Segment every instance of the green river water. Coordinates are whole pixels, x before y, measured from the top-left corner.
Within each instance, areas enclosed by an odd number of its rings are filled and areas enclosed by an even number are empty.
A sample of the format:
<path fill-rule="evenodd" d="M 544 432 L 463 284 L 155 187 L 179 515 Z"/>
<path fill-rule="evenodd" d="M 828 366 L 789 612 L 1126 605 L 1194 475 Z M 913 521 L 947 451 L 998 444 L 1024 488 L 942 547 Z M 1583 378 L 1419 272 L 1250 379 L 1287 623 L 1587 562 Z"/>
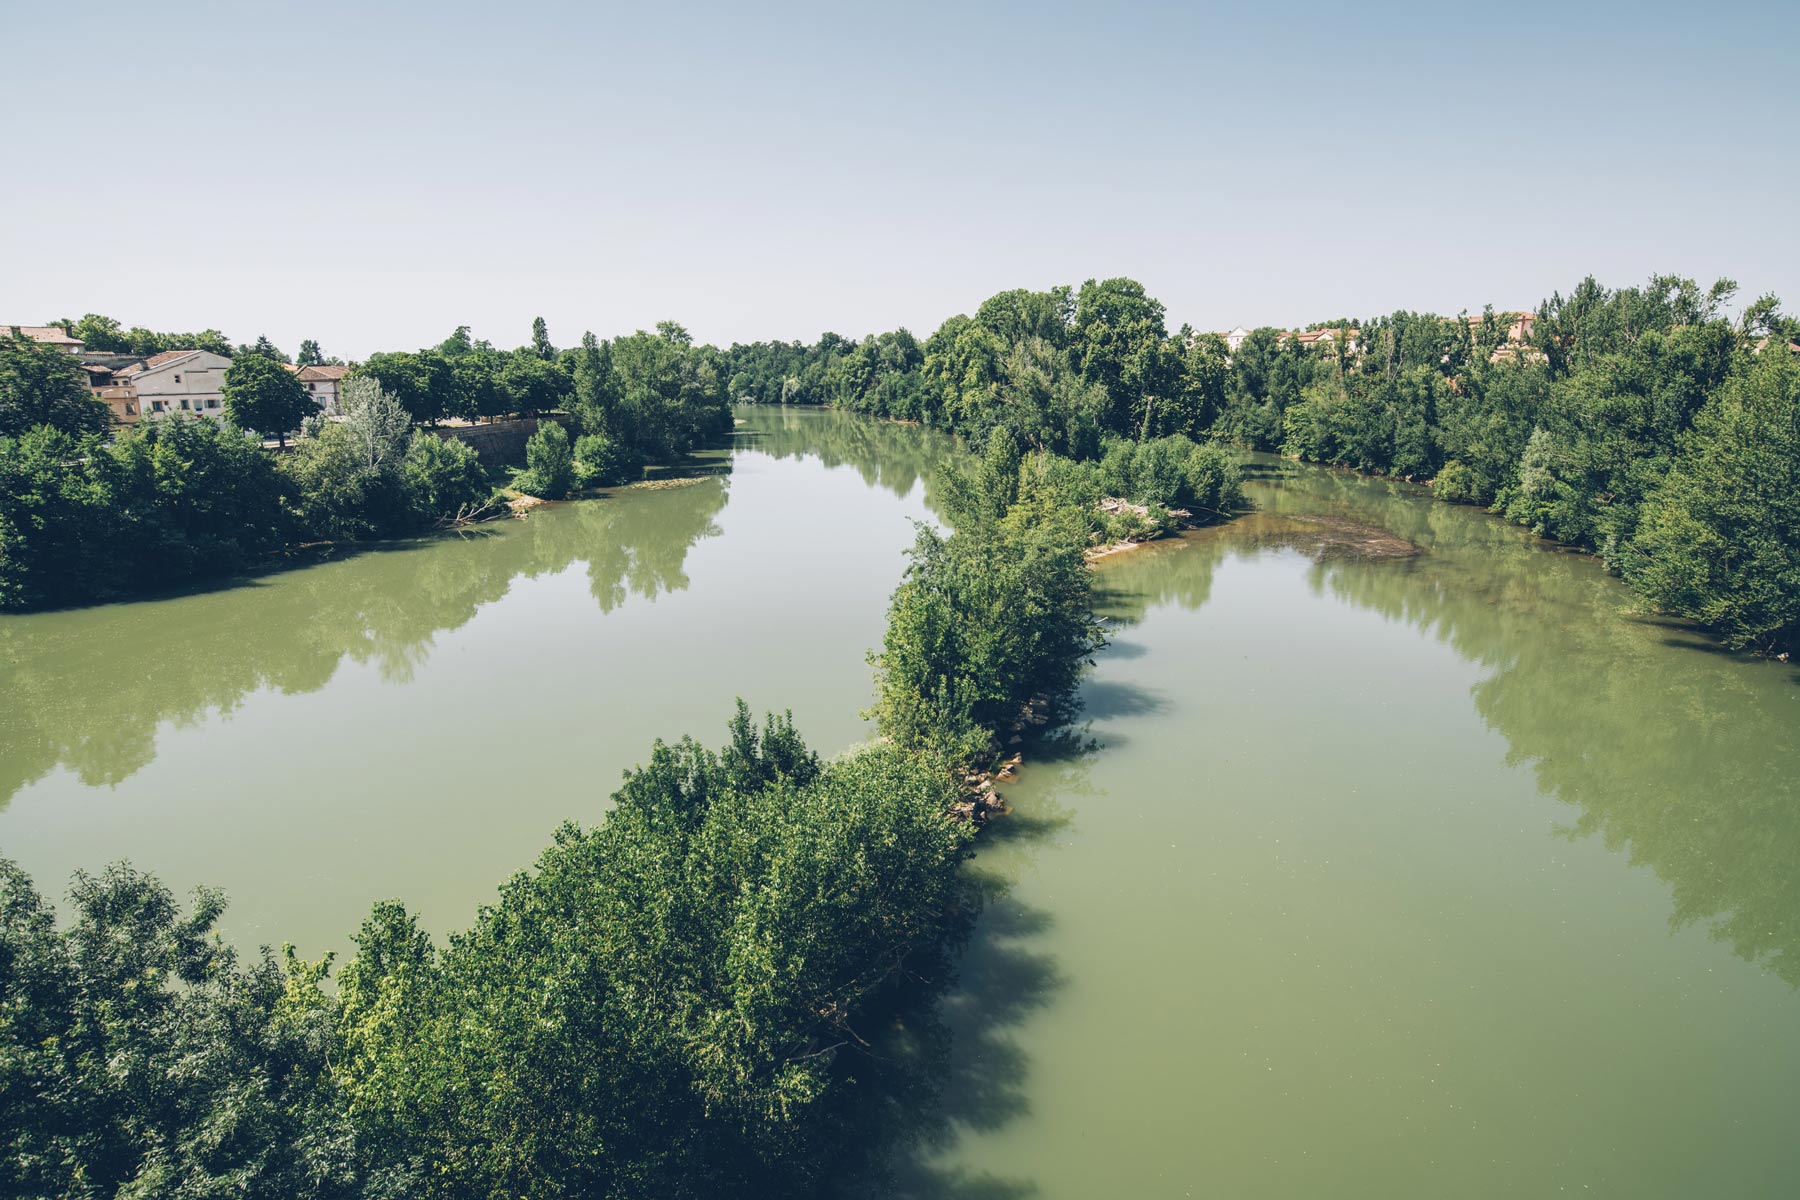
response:
<path fill-rule="evenodd" d="M 973 864 L 995 887 L 940 1014 L 950 1039 L 935 1102 L 882 1192 L 922 1196 L 1793 1196 L 1800 1180 L 1800 671 L 1720 654 L 1684 629 L 1633 615 L 1630 595 L 1595 562 L 1408 487 L 1268 459 L 1251 464 L 1254 516 L 1106 560 L 1097 569 L 1114 637 L 1085 686 L 1087 752 L 1029 763 Z M 73 870 L 127 857 L 182 890 L 203 882 L 228 889 L 227 937 L 340 952 L 373 899 L 402 896 L 439 932 L 457 927 L 568 818 L 590 822 L 655 736 L 721 740 L 732 698 L 792 711 L 812 744 L 830 753 L 866 737 L 867 663 L 946 438 L 830 412 L 745 410 L 736 442 L 697 480 L 544 509 L 528 519 L 166 600 L 0 619 L 0 846 L 57 894 Z"/>

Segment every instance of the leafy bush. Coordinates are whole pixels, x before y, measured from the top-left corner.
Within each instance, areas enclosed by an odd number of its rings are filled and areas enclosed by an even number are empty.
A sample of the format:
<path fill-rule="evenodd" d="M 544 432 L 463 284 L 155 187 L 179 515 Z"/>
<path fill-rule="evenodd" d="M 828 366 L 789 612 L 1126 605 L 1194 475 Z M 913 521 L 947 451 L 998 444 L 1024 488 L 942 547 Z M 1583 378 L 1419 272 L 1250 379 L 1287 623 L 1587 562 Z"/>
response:
<path fill-rule="evenodd" d="M 405 408 L 372 377 L 352 379 L 346 387 L 345 418 L 342 422 L 314 422 L 282 467 L 293 481 L 303 522 L 314 536 L 345 540 L 410 532 L 454 518 L 482 505 L 493 494 L 475 451 L 464 444 L 413 431 Z"/>
<path fill-rule="evenodd" d="M 823 764 L 786 719 L 769 718 L 759 732 L 740 704 L 728 745 L 714 753 L 687 739 L 655 747 L 647 764 L 627 777 L 604 824 L 588 832 L 566 825 L 532 871 L 515 876 L 472 928 L 439 952 L 400 905 L 380 905 L 357 937 L 358 950 L 339 980 L 345 1043 L 341 1078 L 367 1137 L 393 1159 L 433 1164 L 417 1195 L 791 1195 L 842 1148 L 829 1141 L 833 1119 L 855 1111 L 856 1036 L 849 1031 L 870 1001 L 953 928 L 961 903 L 955 870 L 969 833 L 945 817 L 955 790 L 941 770 L 891 747 L 875 747 Z"/>
<path fill-rule="evenodd" d="M 1459 461 L 1452 459 L 1444 464 L 1431 484 L 1434 495 L 1439 499 L 1452 502 L 1479 503 L 1483 498 L 1480 489 L 1480 482 L 1473 469 Z"/>
<path fill-rule="evenodd" d="M 291 481 L 303 525 L 314 537 L 332 540 L 352 540 L 396 532 L 410 524 L 411 510 L 397 460 L 370 466 L 364 448 L 347 424 L 326 422 L 315 424 L 280 465 Z"/>
<path fill-rule="evenodd" d="M 202 889 L 184 916 L 166 886 L 121 864 L 96 877 L 78 873 L 69 894 L 70 929 L 56 930 L 54 912 L 15 864 L 0 858 L 0 1097 L 0 1194 L 11 1196 L 259 1196 L 350 1197 L 357 1172 L 355 1135 L 331 1072 L 332 1004 L 318 987 L 323 969 L 289 958 L 284 966 L 268 953 L 245 967 L 213 931 L 225 904 L 218 893 Z"/>
<path fill-rule="evenodd" d="M 409 506 L 417 524 L 428 524 L 454 518 L 478 508 L 492 498 L 494 491 L 475 451 L 465 443 L 415 431 L 408 444 L 401 466 Z"/>
<path fill-rule="evenodd" d="M 1105 493 L 1139 504 L 1169 507 L 1193 506 L 1202 519 L 1225 516 L 1243 503 L 1240 472 L 1226 449 L 1210 444 L 1199 444 L 1184 435 L 1178 434 L 1139 443 L 1120 440 L 1109 443 L 1098 467 L 1098 481 Z"/>
<path fill-rule="evenodd" d="M 567 432 L 558 423 L 546 422 L 529 439 L 526 449 L 526 468 L 515 476 L 514 486 L 524 493 L 546 499 L 560 499 L 568 494 L 575 482 L 574 460 Z"/>
<path fill-rule="evenodd" d="M 604 434 L 590 433 L 578 437 L 574 444 L 574 477 L 578 486 L 613 486 L 626 482 L 632 472 L 632 466 L 618 445 Z"/>

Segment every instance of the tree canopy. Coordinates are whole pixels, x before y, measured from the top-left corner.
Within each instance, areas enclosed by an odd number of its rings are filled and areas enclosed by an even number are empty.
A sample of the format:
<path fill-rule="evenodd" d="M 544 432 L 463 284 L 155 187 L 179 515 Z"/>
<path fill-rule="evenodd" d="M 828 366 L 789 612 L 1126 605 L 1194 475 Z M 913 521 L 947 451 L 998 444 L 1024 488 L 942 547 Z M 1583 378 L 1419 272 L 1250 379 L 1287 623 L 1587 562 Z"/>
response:
<path fill-rule="evenodd" d="M 237 429 L 276 436 L 283 445 L 288 434 L 298 429 L 304 419 L 317 411 L 317 404 L 282 360 L 259 351 L 238 354 L 225 373 L 222 395 L 225 418 Z"/>
<path fill-rule="evenodd" d="M 17 436 L 41 425 L 66 434 L 101 433 L 109 427 L 112 418 L 106 405 L 93 397 L 85 374 L 76 360 L 56 347 L 42 345 L 17 333 L 0 336 L 0 436 Z"/>

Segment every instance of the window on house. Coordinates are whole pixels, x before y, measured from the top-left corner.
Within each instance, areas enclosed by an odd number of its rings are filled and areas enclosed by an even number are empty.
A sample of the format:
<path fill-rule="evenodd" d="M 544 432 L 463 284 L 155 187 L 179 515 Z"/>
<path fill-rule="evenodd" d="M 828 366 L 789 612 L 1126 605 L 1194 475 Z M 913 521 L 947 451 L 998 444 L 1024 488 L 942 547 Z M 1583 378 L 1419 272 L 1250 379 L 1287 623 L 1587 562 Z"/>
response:
<path fill-rule="evenodd" d="M 185 399 L 180 401 L 180 408 L 185 411 L 190 411 L 189 401 Z"/>
<path fill-rule="evenodd" d="M 124 407 L 124 415 L 128 416 L 135 415 L 134 407 L 127 403 Z"/>
<path fill-rule="evenodd" d="M 215 398 L 209 398 L 206 402 L 206 409 L 216 409 L 219 405 L 219 401 Z"/>
<path fill-rule="evenodd" d="M 164 406 L 164 402 L 160 401 L 152 401 L 152 413 L 161 413 L 165 411 Z"/>
<path fill-rule="evenodd" d="M 174 382 L 178 385 L 181 381 L 181 375 L 177 373 L 174 377 Z"/>

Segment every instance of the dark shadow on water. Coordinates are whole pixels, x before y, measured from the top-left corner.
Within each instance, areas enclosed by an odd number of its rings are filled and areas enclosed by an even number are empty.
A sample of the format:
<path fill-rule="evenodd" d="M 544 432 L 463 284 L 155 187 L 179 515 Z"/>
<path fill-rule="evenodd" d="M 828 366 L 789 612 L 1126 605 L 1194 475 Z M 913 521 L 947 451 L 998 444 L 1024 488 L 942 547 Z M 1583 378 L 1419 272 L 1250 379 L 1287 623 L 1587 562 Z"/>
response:
<path fill-rule="evenodd" d="M 1090 718 L 1100 720 L 1151 715 L 1165 711 L 1168 707 L 1168 701 L 1165 697 L 1136 685 L 1103 680 L 1090 680 L 1083 684 L 1080 694 L 1084 713 Z"/>
<path fill-rule="evenodd" d="M 1089 725 L 1078 726 L 1068 725 L 1034 735 L 1019 746 L 1008 748 L 1020 750 L 1029 765 L 1046 765 L 1072 762 L 1094 752 L 1100 744 L 1092 738 Z"/>
<path fill-rule="evenodd" d="M 985 908 L 957 963 L 955 983 L 931 1011 L 902 1018 L 872 1042 L 862 1079 L 867 1091 L 864 1101 L 881 1114 L 892 1140 L 871 1169 L 830 1189 L 828 1194 L 868 1200 L 878 1197 L 911 1200 L 979 1200 L 1037 1195 L 1041 1189 L 1033 1180 L 999 1178 L 938 1163 L 965 1134 L 991 1132 L 1031 1113 L 1027 1092 L 1030 1060 L 1015 1038 L 1016 1028 L 1049 1002 L 1064 981 L 1054 958 L 1036 947 L 1053 929 L 1050 914 L 1015 901 L 1002 884 L 982 879 Z"/>
<path fill-rule="evenodd" d="M 858 1172 L 841 1177 L 825 1194 L 865 1200 L 1001 1200 L 1036 1196 L 1042 1191 L 1038 1181 L 969 1170 L 953 1162 L 958 1145 L 968 1136 L 993 1132 L 1030 1115 L 1029 1085 L 1032 1063 L 1017 1035 L 1030 1018 L 1053 1002 L 1066 979 L 1049 947 L 1057 925 L 1052 913 L 1019 900 L 1004 872 L 1015 858 L 1055 839 L 1074 819 L 1066 798 L 1091 792 L 1085 760 L 1077 755 L 1052 765 L 1038 752 L 1026 754 L 1025 778 L 1040 774 L 1027 803 L 984 827 L 965 878 L 973 907 L 980 907 L 939 986 L 920 990 L 917 1005 L 872 1045 L 869 1062 L 881 1068 L 860 1076 L 866 1090 L 860 1102 L 882 1132 Z M 982 865 L 990 854 L 1000 870 Z"/>
<path fill-rule="evenodd" d="M 1259 482 L 1276 481 L 1292 477 L 1298 473 L 1295 467 L 1285 463 L 1253 460 L 1249 461 L 1240 460 L 1239 465 L 1242 478 L 1248 482 Z"/>
<path fill-rule="evenodd" d="M 1736 650 L 1698 634 L 1675 634 L 1661 638 L 1661 644 L 1670 647 L 1718 657 L 1729 660 L 1752 663 L 1759 661 L 1758 656 L 1748 651 Z"/>
<path fill-rule="evenodd" d="M 984 846 L 991 848 L 1046 840 L 1069 826 L 1073 819 L 1073 811 L 1065 808 L 1051 808 L 1037 803 L 1029 806 L 1011 810 L 989 821 L 981 835 Z"/>
<path fill-rule="evenodd" d="M 1105 735 L 1094 740 L 1094 750 L 1099 751 L 1107 751 L 1114 750 L 1134 744 L 1135 739 L 1128 735 L 1109 729 Z"/>
<path fill-rule="evenodd" d="M 345 562 L 372 555 L 392 556 L 425 549 L 447 538 L 485 536 L 490 532 L 483 526 L 472 526 L 403 538 L 331 543 L 259 563 L 243 571 L 198 578 L 88 603 L 25 610 L 15 614 L 23 618 L 42 613 L 114 610 L 144 604 L 269 587 L 269 581 L 289 573 L 329 563 Z"/>
<path fill-rule="evenodd" d="M 1145 657 L 1149 651 L 1142 643 L 1129 641 L 1114 641 L 1109 643 L 1101 653 L 1101 657 L 1110 659 L 1129 660 Z"/>

